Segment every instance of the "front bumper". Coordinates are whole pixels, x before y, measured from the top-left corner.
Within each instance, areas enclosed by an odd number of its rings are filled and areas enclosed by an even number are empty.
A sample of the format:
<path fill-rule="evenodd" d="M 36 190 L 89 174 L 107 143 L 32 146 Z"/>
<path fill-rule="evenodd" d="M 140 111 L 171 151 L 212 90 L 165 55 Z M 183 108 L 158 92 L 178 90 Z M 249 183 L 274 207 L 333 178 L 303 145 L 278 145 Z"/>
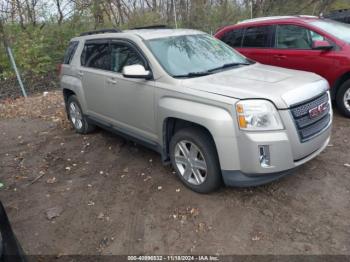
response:
<path fill-rule="evenodd" d="M 224 182 L 226 186 L 239 187 L 253 187 L 258 186 L 272 182 L 286 176 L 291 175 L 295 172 L 295 169 L 291 169 L 293 170 L 289 170 L 281 172 L 266 175 L 249 175 L 245 174 L 240 171 L 228 171 L 222 170 L 222 175 Z"/>
<path fill-rule="evenodd" d="M 297 168 L 319 155 L 327 146 L 330 140 L 331 126 L 330 126 L 316 137 L 309 141 L 302 144 L 298 141 L 298 137 L 288 134 L 284 131 L 272 134 L 256 133 L 244 134 L 239 140 L 239 146 L 240 170 L 222 170 L 223 179 L 225 184 L 229 186 L 242 187 L 257 186 L 271 182 L 285 176 L 293 174 Z M 270 149 L 271 166 L 263 167 L 258 160 L 259 156 L 258 145 L 268 145 Z M 295 144 L 293 148 L 293 142 L 298 143 L 298 147 Z"/>
<path fill-rule="evenodd" d="M 289 169 L 278 172 L 269 173 L 261 174 L 262 173 L 256 174 L 247 174 L 240 171 L 234 171 L 222 170 L 222 175 L 225 185 L 229 186 L 240 187 L 244 187 L 257 186 L 272 182 L 286 176 L 294 174 L 297 168 L 301 165 L 309 161 L 315 157 L 323 151 L 327 146 L 331 138 L 328 138 L 320 149 L 303 159 L 299 161 L 294 161 L 294 167 Z"/>

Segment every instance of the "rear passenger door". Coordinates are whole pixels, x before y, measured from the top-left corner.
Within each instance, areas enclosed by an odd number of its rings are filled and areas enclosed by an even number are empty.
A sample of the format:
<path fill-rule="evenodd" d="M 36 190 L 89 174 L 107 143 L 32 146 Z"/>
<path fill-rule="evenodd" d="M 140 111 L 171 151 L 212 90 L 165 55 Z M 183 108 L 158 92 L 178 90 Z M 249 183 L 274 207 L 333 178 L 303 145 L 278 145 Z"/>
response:
<path fill-rule="evenodd" d="M 265 25 L 267 26 L 257 26 L 247 27 L 245 30 L 241 48 L 237 48 L 237 50 L 247 57 L 254 60 L 264 64 L 271 64 L 271 57 L 269 53 L 271 49 L 273 42 L 273 26 Z"/>
<path fill-rule="evenodd" d="M 100 118 L 104 116 L 107 109 L 105 100 L 106 76 L 111 69 L 111 64 L 109 44 L 109 40 L 86 40 L 84 48 L 81 58 L 81 66 L 78 73 L 82 81 L 86 101 L 87 105 L 87 115 L 94 116 Z"/>

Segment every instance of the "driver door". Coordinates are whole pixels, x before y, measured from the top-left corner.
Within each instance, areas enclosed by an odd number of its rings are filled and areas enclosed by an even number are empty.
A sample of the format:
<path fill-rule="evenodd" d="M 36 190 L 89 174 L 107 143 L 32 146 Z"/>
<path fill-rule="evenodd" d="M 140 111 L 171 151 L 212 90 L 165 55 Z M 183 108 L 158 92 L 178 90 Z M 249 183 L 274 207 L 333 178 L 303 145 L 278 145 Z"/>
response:
<path fill-rule="evenodd" d="M 313 72 L 326 78 L 329 79 L 328 75 L 336 60 L 333 51 L 316 50 L 312 48 L 314 40 L 327 40 L 325 37 L 313 31 L 301 26 L 286 24 L 283 25 L 277 25 L 275 33 L 275 46 L 270 53 L 272 61 L 272 65 L 287 68 L 306 71 Z"/>

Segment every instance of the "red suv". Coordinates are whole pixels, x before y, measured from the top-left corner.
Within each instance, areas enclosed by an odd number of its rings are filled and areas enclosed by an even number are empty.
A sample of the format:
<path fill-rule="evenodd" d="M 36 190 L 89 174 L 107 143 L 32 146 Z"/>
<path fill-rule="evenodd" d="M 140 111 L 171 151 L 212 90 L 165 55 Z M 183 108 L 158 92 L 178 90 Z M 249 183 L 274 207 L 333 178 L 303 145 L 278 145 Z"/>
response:
<path fill-rule="evenodd" d="M 215 36 L 227 44 L 236 49 L 250 59 L 266 64 L 288 68 L 313 72 L 318 74 L 327 79 L 330 85 L 332 97 L 340 110 L 345 116 L 350 117 L 350 25 L 323 18 L 307 16 L 292 16 L 288 17 L 273 17 L 252 19 L 241 22 L 236 25 L 228 26 L 220 29 Z"/>

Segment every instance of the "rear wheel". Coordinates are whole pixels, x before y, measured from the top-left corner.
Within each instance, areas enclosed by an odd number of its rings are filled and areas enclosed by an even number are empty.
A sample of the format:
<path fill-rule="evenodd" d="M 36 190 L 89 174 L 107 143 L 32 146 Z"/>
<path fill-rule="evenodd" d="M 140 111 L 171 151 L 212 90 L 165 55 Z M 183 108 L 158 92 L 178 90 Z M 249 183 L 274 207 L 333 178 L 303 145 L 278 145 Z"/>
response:
<path fill-rule="evenodd" d="M 173 166 L 178 176 L 185 185 L 194 191 L 201 193 L 209 193 L 219 188 L 222 184 L 222 180 L 220 166 L 215 146 L 209 134 L 201 129 L 199 128 L 186 128 L 178 131 L 172 138 L 170 144 L 170 155 Z"/>
<path fill-rule="evenodd" d="M 341 113 L 345 116 L 350 118 L 350 80 L 348 80 L 341 85 L 338 91 L 336 96 L 336 100 L 337 106 Z"/>
<path fill-rule="evenodd" d="M 71 95 L 68 99 L 67 105 L 67 109 L 70 121 L 76 132 L 82 134 L 86 134 L 92 132 L 95 128 L 95 126 L 89 123 L 84 115 L 79 102 L 76 96 L 75 95 Z"/>

